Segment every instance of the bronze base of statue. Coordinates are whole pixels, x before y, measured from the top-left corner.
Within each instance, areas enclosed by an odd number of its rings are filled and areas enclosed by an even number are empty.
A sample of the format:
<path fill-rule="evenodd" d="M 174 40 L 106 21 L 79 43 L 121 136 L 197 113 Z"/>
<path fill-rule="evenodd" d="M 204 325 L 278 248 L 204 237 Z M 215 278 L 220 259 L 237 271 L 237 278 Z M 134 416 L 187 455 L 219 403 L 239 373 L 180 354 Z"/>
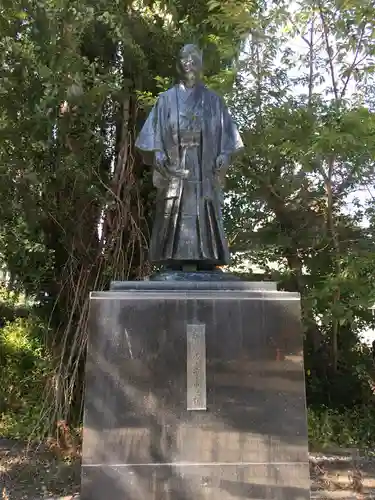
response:
<path fill-rule="evenodd" d="M 239 277 L 227 272 L 223 272 L 220 268 L 203 269 L 196 266 L 189 266 L 187 265 L 180 268 L 168 268 L 168 267 L 155 273 L 149 277 L 149 280 L 154 281 L 194 281 L 192 282 L 201 281 L 241 281 Z"/>
<path fill-rule="evenodd" d="M 209 261 L 182 261 L 172 260 L 169 262 L 164 262 L 161 269 L 150 276 L 146 280 L 157 281 L 220 281 L 240 281 L 239 277 L 224 271 L 214 263 Z"/>
<path fill-rule="evenodd" d="M 169 262 L 163 263 L 163 267 L 164 267 L 166 271 L 181 271 L 185 272 L 206 271 L 216 271 L 220 269 L 216 264 L 209 261 L 180 261 L 172 260 Z"/>

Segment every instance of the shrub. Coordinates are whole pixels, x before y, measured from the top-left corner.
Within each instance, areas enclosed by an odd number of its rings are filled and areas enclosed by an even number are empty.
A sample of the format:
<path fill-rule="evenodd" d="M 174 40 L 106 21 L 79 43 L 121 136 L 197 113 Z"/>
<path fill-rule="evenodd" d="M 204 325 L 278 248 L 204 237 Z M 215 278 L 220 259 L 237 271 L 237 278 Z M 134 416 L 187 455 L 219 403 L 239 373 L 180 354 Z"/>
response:
<path fill-rule="evenodd" d="M 52 358 L 44 346 L 44 339 L 45 329 L 36 318 L 30 317 L 26 319 L 19 318 L 13 322 L 8 322 L 0 331 L 0 364 L 1 368 L 0 385 L 0 436 L 14 438 L 33 438 L 45 433 L 43 429 L 44 423 L 42 416 L 48 404 L 48 398 L 46 399 L 48 383 L 51 379 L 53 372 Z"/>
<path fill-rule="evenodd" d="M 341 410 L 333 410 L 323 406 L 321 409 L 309 408 L 308 413 L 308 419 L 309 441 L 311 447 L 315 449 L 320 448 L 326 448 L 332 446 L 359 448 L 363 450 L 375 447 L 375 410 L 372 405 L 361 405 L 349 409 Z"/>

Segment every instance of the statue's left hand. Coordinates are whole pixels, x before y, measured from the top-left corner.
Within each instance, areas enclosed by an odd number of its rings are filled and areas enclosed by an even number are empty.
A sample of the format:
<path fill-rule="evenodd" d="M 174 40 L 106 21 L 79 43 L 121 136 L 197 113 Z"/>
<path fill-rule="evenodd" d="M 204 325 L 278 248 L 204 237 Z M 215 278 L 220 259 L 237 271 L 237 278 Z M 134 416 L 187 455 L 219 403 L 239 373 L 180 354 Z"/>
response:
<path fill-rule="evenodd" d="M 222 188 L 224 188 L 225 184 L 225 175 L 230 163 L 230 158 L 228 155 L 222 154 L 217 157 L 216 161 L 215 170 L 214 174 L 215 176 Z"/>
<path fill-rule="evenodd" d="M 216 160 L 216 171 L 217 173 L 221 171 L 226 170 L 229 166 L 230 159 L 229 156 L 225 154 L 222 154 L 218 156 Z"/>

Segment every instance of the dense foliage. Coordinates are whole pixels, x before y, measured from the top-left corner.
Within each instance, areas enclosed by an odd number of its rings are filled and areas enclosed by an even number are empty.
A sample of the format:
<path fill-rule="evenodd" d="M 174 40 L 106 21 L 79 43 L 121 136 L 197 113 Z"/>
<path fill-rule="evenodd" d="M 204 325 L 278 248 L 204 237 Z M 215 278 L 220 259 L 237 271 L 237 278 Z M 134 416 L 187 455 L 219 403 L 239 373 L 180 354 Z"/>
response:
<path fill-rule="evenodd" d="M 375 258 L 373 208 L 375 116 L 373 112 L 373 80 L 375 47 L 374 10 L 370 3 L 328 1 L 326 2 L 301 2 L 287 9 L 282 3 L 258 11 L 257 28 L 252 30 L 247 47 L 240 62 L 240 71 L 232 96 L 233 110 L 242 129 L 247 150 L 230 177 L 227 208 L 227 223 L 233 250 L 237 250 L 240 263 L 249 262 L 261 268 L 278 280 L 283 288 L 300 292 L 306 338 L 305 347 L 309 402 L 336 406 L 359 404 L 372 396 L 368 371 L 371 361 L 368 351 L 358 347 L 359 336 L 365 327 L 374 324 L 370 308 L 374 303 L 374 270 Z"/>
<path fill-rule="evenodd" d="M 333 0 L 300 2 L 187 0 L 170 1 L 90 0 L 3 0 L 0 11 L 0 258 L 10 275 L 10 286 L 33 300 L 32 317 L 4 328 L 1 339 L 7 362 L 3 380 L 21 383 L 11 401 L 2 396 L 3 409 L 9 406 L 10 419 L 28 405 L 44 409 L 27 398 L 39 393 L 41 383 L 52 397 L 51 414 L 44 413 L 43 428 L 59 419 L 75 422 L 80 418 L 84 351 L 89 290 L 105 288 L 111 278 L 136 279 L 148 274 L 147 250 L 154 195 L 149 171 L 143 167 L 134 149 L 134 139 L 154 98 L 174 80 L 175 54 L 184 41 L 198 42 L 204 49 L 208 85 L 227 96 L 247 147 L 229 174 L 225 216 L 227 229 L 237 267 L 249 274 L 254 265 L 279 282 L 281 288 L 301 293 L 305 336 L 305 360 L 313 440 L 326 429 L 327 414 L 334 429 L 341 411 L 367 415 L 364 405 L 373 404 L 372 365 L 369 350 L 359 344 L 360 333 L 374 322 L 369 309 L 375 301 L 375 206 L 371 195 L 374 182 L 375 132 L 374 100 L 375 10 L 370 0 Z M 26 382 L 35 385 L 35 394 L 22 380 L 13 343 L 35 368 Z M 365 436 L 354 440 L 365 444 Z M 35 357 L 27 358 L 35 348 Z"/>
<path fill-rule="evenodd" d="M 149 271 L 146 256 L 149 235 L 148 230 L 154 197 L 149 172 L 144 169 L 134 151 L 134 138 L 150 103 L 173 79 L 176 54 L 184 39 L 195 41 L 205 48 L 208 62 L 207 78 L 211 77 L 214 85 L 230 88 L 232 79 L 231 62 L 237 55 L 242 38 L 251 24 L 250 5 L 233 0 L 222 6 L 202 1 L 192 2 L 62 1 L 49 0 L 38 2 L 31 0 L 24 2 L 3 2 L 0 8 L 0 151 L 1 193 L 0 252 L 10 274 L 12 286 L 40 303 L 39 313 L 52 328 L 46 340 L 54 355 L 62 360 L 57 366 L 55 414 L 66 420 L 71 417 L 72 402 L 80 402 L 82 385 L 82 362 L 86 336 L 86 325 L 89 290 L 104 288 L 111 279 L 140 277 Z"/>

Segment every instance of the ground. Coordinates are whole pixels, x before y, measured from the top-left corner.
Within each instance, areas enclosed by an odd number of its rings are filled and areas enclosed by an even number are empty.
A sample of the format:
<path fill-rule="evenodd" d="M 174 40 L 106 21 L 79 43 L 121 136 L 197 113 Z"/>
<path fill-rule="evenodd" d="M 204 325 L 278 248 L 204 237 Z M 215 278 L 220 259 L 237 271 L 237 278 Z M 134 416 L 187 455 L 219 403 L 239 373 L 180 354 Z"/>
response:
<path fill-rule="evenodd" d="M 79 492 L 80 478 L 80 458 L 63 458 L 59 456 L 49 447 L 43 446 L 28 448 L 21 444 L 14 441 L 0 440 L 0 500 L 36 500 L 62 497 L 67 500 Z"/>
<path fill-rule="evenodd" d="M 52 499 L 67 500 L 78 499 L 80 480 L 80 462 L 79 457 L 75 458 L 56 456 L 53 449 L 43 446 L 28 448 L 18 442 L 0 439 L 0 482 L 1 500 L 41 500 Z M 375 457 L 356 453 L 347 449 L 345 453 L 316 453 L 310 455 L 311 483 L 312 498 L 320 499 L 357 500 L 375 500 Z"/>
<path fill-rule="evenodd" d="M 375 500 L 375 460 L 373 454 L 365 456 L 356 450 L 347 450 L 344 452 L 310 454 L 311 497 L 318 499 L 327 499 L 347 500 L 351 499 L 364 500 Z"/>

